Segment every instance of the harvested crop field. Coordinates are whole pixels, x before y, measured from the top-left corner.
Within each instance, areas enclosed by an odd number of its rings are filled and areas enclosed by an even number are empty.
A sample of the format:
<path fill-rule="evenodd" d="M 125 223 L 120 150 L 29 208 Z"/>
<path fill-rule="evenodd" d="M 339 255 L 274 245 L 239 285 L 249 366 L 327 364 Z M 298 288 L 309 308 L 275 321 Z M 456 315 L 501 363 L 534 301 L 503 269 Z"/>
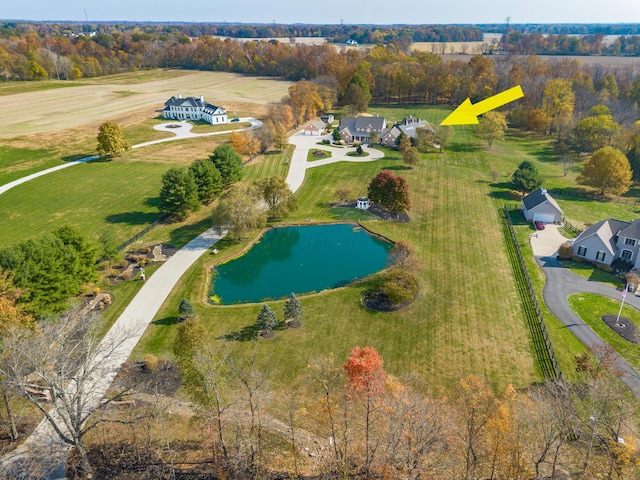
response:
<path fill-rule="evenodd" d="M 176 75 L 163 75 L 163 71 L 158 71 L 159 79 L 154 80 L 150 72 L 144 72 L 144 81 L 140 83 L 138 74 L 119 75 L 110 83 L 108 77 L 73 82 L 73 86 L 65 88 L 55 88 L 64 82 L 49 82 L 40 90 L 0 96 L 0 108 L 3 112 L 0 122 L 0 136 L 14 136 L 60 130 L 114 118 L 128 112 L 148 108 L 162 109 L 165 101 L 172 95 L 195 96 L 204 95 L 208 102 L 229 108 L 228 104 L 248 103 L 265 105 L 271 102 L 280 100 L 287 92 L 290 82 L 264 77 L 252 77 L 220 72 L 197 72 L 183 71 Z"/>
<path fill-rule="evenodd" d="M 538 55 L 537 58 L 547 61 L 578 60 L 581 64 L 588 65 L 598 65 L 610 67 L 617 67 L 621 68 L 629 66 L 640 66 L 640 57 L 599 56 L 580 56 L 558 55 Z M 443 54 L 442 59 L 447 61 L 452 60 L 459 60 L 467 63 L 473 55 L 469 54 Z M 495 60 L 501 59 L 505 59 L 506 55 L 487 55 L 487 58 Z"/>

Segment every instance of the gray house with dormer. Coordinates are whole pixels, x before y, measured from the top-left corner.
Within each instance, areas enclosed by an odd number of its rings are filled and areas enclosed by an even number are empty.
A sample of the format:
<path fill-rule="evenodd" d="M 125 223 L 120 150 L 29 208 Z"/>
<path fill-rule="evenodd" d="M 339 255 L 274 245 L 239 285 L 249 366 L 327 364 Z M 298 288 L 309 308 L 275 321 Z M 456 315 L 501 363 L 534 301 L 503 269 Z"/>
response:
<path fill-rule="evenodd" d="M 640 267 L 640 219 L 629 222 L 613 219 L 606 219 L 588 227 L 572 242 L 573 250 L 575 256 L 588 260 L 609 265 L 616 259 L 619 258 L 633 264 L 635 269 Z"/>
<path fill-rule="evenodd" d="M 341 119 L 338 129 L 342 140 L 343 140 L 347 143 L 359 142 L 364 143 L 368 142 L 369 137 L 373 131 L 380 137 L 385 129 L 386 123 L 384 117 L 370 117 L 362 116 L 360 117 L 349 117 Z"/>
<path fill-rule="evenodd" d="M 522 211 L 527 221 L 539 221 L 545 223 L 557 223 L 561 221 L 563 214 L 562 210 L 556 201 L 545 189 L 541 188 L 524 196 L 522 204 Z"/>
<path fill-rule="evenodd" d="M 431 133 L 435 133 L 435 128 L 425 120 L 409 116 L 405 118 L 400 122 L 394 125 L 390 128 L 384 131 L 380 138 L 382 143 L 389 147 L 394 147 L 397 139 L 400 135 L 404 135 L 412 139 L 416 136 L 417 130 L 421 128 L 426 130 Z"/>

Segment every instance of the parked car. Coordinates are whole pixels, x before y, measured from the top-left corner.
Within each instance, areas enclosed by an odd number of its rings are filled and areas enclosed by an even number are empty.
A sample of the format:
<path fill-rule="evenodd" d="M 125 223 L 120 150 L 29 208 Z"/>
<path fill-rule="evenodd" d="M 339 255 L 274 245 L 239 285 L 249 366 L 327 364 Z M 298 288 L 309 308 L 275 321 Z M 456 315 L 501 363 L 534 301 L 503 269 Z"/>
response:
<path fill-rule="evenodd" d="M 545 228 L 545 226 L 543 222 L 539 221 L 535 221 L 534 223 L 536 230 L 544 230 Z"/>
<path fill-rule="evenodd" d="M 238 118 L 234 118 L 229 122 L 238 122 L 241 120 Z"/>

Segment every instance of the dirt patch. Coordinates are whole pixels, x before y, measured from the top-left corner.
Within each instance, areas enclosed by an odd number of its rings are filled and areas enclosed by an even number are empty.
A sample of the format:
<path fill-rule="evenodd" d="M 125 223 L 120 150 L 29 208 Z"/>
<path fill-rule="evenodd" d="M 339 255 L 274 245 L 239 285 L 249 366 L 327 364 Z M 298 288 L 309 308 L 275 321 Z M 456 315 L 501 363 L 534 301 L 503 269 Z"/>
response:
<path fill-rule="evenodd" d="M 177 365 L 173 362 L 159 359 L 157 367 L 153 370 L 146 369 L 142 362 L 137 362 L 125 363 L 123 365 L 115 378 L 111 388 L 115 390 L 130 390 L 136 393 L 154 395 L 173 396 L 182 384 L 182 378 Z"/>
<path fill-rule="evenodd" d="M 610 328 L 620 336 L 630 342 L 636 344 L 640 343 L 640 339 L 638 337 L 638 333 L 636 325 L 629 319 L 621 316 L 616 324 L 617 315 L 602 315 L 601 318 L 605 323 Z"/>
<path fill-rule="evenodd" d="M 411 217 L 405 212 L 392 212 L 388 210 L 382 206 L 377 204 L 372 204 L 366 211 L 384 220 L 395 222 L 409 222 Z M 342 202 L 332 203 L 331 206 L 332 207 L 356 208 L 357 202 L 353 201 L 353 202 L 344 203 Z"/>

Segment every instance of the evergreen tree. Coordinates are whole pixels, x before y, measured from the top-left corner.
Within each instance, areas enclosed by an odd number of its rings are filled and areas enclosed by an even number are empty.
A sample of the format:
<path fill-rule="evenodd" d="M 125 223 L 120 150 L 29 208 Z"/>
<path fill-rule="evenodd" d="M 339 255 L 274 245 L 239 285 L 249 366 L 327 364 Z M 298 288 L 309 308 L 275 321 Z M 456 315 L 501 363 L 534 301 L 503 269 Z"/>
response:
<path fill-rule="evenodd" d="M 300 303 L 297 297 L 294 293 L 291 293 L 289 298 L 286 301 L 284 305 L 284 315 L 285 319 L 291 319 L 295 322 L 300 322 L 302 317 L 302 308 Z"/>
<path fill-rule="evenodd" d="M 235 150 L 231 144 L 222 144 L 215 149 L 213 154 L 210 158 L 217 170 L 220 172 L 223 186 L 227 186 L 241 179 L 242 177 L 242 156 Z"/>
<path fill-rule="evenodd" d="M 190 165 L 189 170 L 193 176 L 197 187 L 198 199 L 203 204 L 208 204 L 222 191 L 222 178 L 220 173 L 209 159 L 200 159 L 195 161 Z"/>
<path fill-rule="evenodd" d="M 278 322 L 277 317 L 274 311 L 265 303 L 257 317 L 256 321 L 257 325 L 265 330 L 270 331 L 274 329 Z"/>
<path fill-rule="evenodd" d="M 513 173 L 511 182 L 515 189 L 523 193 L 529 193 L 539 188 L 542 184 L 544 180 L 542 178 L 536 166 L 531 161 L 522 161 L 517 170 Z"/>
<path fill-rule="evenodd" d="M 184 298 L 180 302 L 178 310 L 182 318 L 186 318 L 193 317 L 195 314 L 195 310 L 192 304 L 188 299 Z"/>
<path fill-rule="evenodd" d="M 161 204 L 160 207 L 161 212 L 179 219 L 185 219 L 190 213 L 199 209 L 200 205 L 198 198 L 198 190 L 193 173 L 185 168 L 179 168 L 175 167 L 168 170 L 162 177 L 162 185 L 160 193 Z"/>

